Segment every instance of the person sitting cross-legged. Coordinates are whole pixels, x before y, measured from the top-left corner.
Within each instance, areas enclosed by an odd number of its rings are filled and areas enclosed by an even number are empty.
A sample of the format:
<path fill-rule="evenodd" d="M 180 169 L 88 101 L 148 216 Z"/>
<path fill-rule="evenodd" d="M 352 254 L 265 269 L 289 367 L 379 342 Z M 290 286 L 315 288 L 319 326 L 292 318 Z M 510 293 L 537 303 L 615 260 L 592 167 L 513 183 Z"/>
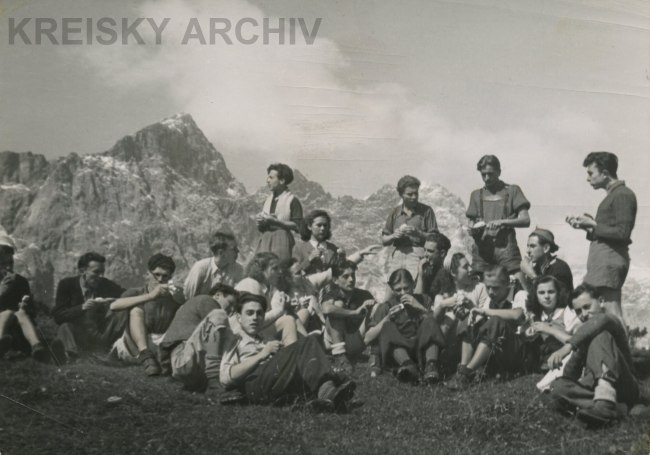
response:
<path fill-rule="evenodd" d="M 241 329 L 229 343 L 221 364 L 220 379 L 225 388 L 238 388 L 251 404 L 275 404 L 303 397 L 307 399 L 315 398 L 311 402 L 315 410 L 345 410 L 353 395 L 356 386 L 354 382 L 346 380 L 332 371 L 330 361 L 317 337 L 312 335 L 301 338 L 288 345 L 276 340 L 266 341 L 259 336 L 267 306 L 264 296 L 242 293 L 236 304 L 236 315 Z"/>
<path fill-rule="evenodd" d="M 427 296 L 413 293 L 415 283 L 413 277 L 407 269 L 398 269 L 391 274 L 388 282 L 393 294 L 388 301 L 379 304 L 371 318 L 370 326 L 364 337 L 367 345 L 378 337 L 378 343 L 373 346 L 373 353 L 381 356 L 381 367 L 397 366 L 396 374 L 399 381 L 417 383 L 420 379 L 420 367 L 425 364 L 424 375 L 428 377 L 431 370 L 437 368 L 435 355 L 445 344 L 444 336 L 431 311 L 432 302 Z M 377 374 L 376 370 L 372 371 L 371 375 Z"/>
<path fill-rule="evenodd" d="M 332 267 L 333 282 L 326 287 L 322 299 L 322 311 L 325 318 L 325 336 L 331 347 L 334 360 L 334 368 L 338 371 L 351 372 L 352 367 L 349 361 L 349 357 L 353 358 L 361 354 L 365 347 L 364 336 L 368 324 L 371 311 L 375 303 L 375 299 L 370 292 L 355 287 L 356 281 L 356 264 L 350 261 L 345 261 Z"/>
<path fill-rule="evenodd" d="M 480 368 L 485 367 L 487 373 L 507 375 L 520 371 L 523 362 L 521 354 L 520 338 L 516 333 L 519 323 L 523 321 L 524 310 L 520 308 L 513 308 L 512 302 L 508 300 L 509 290 L 509 277 L 507 269 L 503 266 L 496 266 L 484 272 L 484 283 L 490 300 L 488 307 L 475 307 L 471 309 L 470 318 L 472 318 L 468 324 L 472 327 L 462 337 L 463 341 L 469 341 L 475 349 L 467 365 L 460 364 L 456 374 L 445 385 L 451 390 L 456 390 L 468 387 L 472 382 L 476 373 Z"/>
<path fill-rule="evenodd" d="M 566 356 L 571 355 L 564 368 L 562 377 L 552 382 L 550 392 L 563 409 L 569 411 L 577 410 L 577 418 L 592 426 L 601 426 L 617 420 L 622 416 L 616 403 L 623 403 L 630 407 L 637 402 L 639 395 L 639 385 L 636 378 L 625 328 L 620 318 L 607 312 L 607 295 L 603 296 L 600 288 L 584 283 L 575 289 L 572 295 L 573 309 L 583 323 L 561 348 L 552 354 L 548 360 L 549 367 L 554 368 L 560 365 Z"/>
<path fill-rule="evenodd" d="M 160 358 L 158 346 L 165 332 L 171 323 L 178 308 L 184 301 L 183 290 L 170 284 L 175 268 L 175 264 L 172 258 L 161 253 L 157 253 L 150 258 L 147 265 L 148 269 L 148 277 L 143 288 L 128 289 L 121 297 L 110 304 L 110 309 L 115 312 L 128 311 L 129 321 L 123 336 L 114 343 L 113 350 L 119 359 L 130 362 L 137 362 L 143 364 L 146 375 L 151 376 L 162 374 L 167 375 L 171 373 L 169 358 Z"/>
<path fill-rule="evenodd" d="M 128 321 L 128 312 L 112 312 L 108 305 L 123 294 L 124 289 L 114 282 L 104 277 L 106 261 L 105 257 L 95 252 L 88 252 L 80 256 L 77 265 L 80 275 L 64 278 L 59 282 L 56 289 L 55 304 L 51 314 L 58 325 L 57 338 L 51 345 L 58 362 L 73 361 L 81 356 L 107 352 L 116 340 L 123 334 Z"/>

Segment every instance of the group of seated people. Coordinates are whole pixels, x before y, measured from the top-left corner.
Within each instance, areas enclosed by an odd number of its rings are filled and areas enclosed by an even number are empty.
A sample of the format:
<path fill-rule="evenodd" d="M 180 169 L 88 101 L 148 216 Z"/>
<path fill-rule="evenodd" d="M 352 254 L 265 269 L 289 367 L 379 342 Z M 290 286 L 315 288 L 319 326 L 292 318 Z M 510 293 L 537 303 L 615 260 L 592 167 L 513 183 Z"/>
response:
<path fill-rule="evenodd" d="M 451 391 L 462 391 L 489 376 L 508 378 L 527 373 L 546 373 L 537 388 L 551 391 L 557 402 L 591 424 L 604 424 L 620 417 L 620 402 L 630 406 L 638 400 L 639 392 L 623 320 L 606 307 L 602 290 L 586 282 L 574 288 L 570 266 L 553 254 L 558 250 L 552 231 L 536 228 L 528 237 L 525 256 L 514 269 L 510 255 L 503 253 L 505 264 L 484 255 L 480 262 L 460 251 L 453 252 L 450 239 L 438 230 L 432 208 L 418 202 L 419 181 L 407 175 L 397 186 L 404 203 L 391 212 L 381 237 L 385 246 L 393 247 L 387 268 L 388 295 L 381 303 L 367 290 L 357 287 L 357 265 L 379 248 L 372 246 L 348 255 L 330 241 L 332 220 L 325 210 L 313 210 L 298 222 L 295 198 L 285 196 L 287 172 L 280 164 L 269 167 L 269 188 L 284 185 L 279 202 L 267 201 L 266 207 L 271 213 L 256 218 L 261 231 L 268 229 L 244 269 L 237 262 L 239 251 L 235 236 L 229 232 L 214 232 L 209 242 L 212 255 L 193 264 L 182 285 L 173 279 L 176 265 L 172 257 L 159 252 L 147 260 L 148 275 L 140 287 L 126 290 L 104 276 L 106 259 L 95 251 L 84 254 L 78 259 L 78 275 L 60 280 L 51 314 L 58 325 L 57 338 L 47 344 L 35 325 L 28 281 L 13 271 L 14 246 L 8 237 L 0 238 L 0 358 L 10 349 L 28 349 L 36 359 L 62 364 L 96 352 L 109 353 L 110 358 L 141 364 L 147 376 L 170 375 L 191 391 L 203 391 L 221 402 L 280 403 L 303 398 L 317 410 L 341 411 L 349 408 L 357 385 L 352 378 L 362 373 L 358 363 L 367 361 L 371 378 L 391 370 L 399 381 L 415 384 L 442 385 Z M 287 232 L 300 224 L 302 241 L 288 240 Z M 285 210 L 286 221 L 278 222 L 273 211 Z M 285 227 L 269 228 L 273 223 L 286 223 Z M 479 202 L 481 212 L 489 205 Z"/>

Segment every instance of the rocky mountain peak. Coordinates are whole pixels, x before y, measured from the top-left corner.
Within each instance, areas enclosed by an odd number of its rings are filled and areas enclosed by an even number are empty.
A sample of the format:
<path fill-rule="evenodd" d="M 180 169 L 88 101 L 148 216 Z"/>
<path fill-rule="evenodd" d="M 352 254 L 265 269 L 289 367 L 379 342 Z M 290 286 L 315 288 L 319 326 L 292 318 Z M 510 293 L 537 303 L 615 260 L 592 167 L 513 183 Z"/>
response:
<path fill-rule="evenodd" d="M 166 165 L 181 176 L 203 182 L 215 193 L 231 196 L 241 196 L 245 194 L 245 189 L 242 184 L 236 181 L 228 169 L 223 157 L 210 142 L 189 114 L 177 114 L 144 128 L 132 135 L 127 136 L 118 141 L 112 148 L 100 155 L 127 163 L 136 163 L 143 167 L 157 167 Z"/>

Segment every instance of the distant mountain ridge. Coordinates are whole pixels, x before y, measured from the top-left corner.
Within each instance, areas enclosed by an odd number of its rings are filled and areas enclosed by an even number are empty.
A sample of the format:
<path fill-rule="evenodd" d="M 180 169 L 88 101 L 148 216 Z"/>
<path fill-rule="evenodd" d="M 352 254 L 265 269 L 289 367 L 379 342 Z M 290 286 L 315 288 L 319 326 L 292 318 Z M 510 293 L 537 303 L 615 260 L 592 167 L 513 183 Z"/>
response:
<path fill-rule="evenodd" d="M 95 250 L 108 257 L 107 275 L 125 286 L 137 285 L 146 271 L 146 261 L 153 252 L 164 251 L 174 256 L 178 266 L 177 277 L 182 278 L 193 262 L 210 254 L 207 244 L 209 233 L 217 229 L 229 229 L 236 233 L 242 250 L 241 263 L 246 262 L 259 238 L 254 219 L 267 195 L 265 187 L 250 195 L 229 170 L 223 157 L 214 147 L 189 115 L 178 114 L 151 125 L 121 139 L 108 151 L 80 156 L 75 153 L 50 161 L 34 153 L 0 152 L 0 223 L 18 243 L 17 269 L 31 280 L 36 296 L 48 306 L 52 304 L 55 283 L 64 276 L 76 273 L 76 260 L 84 251 Z M 363 201 L 349 196 L 334 197 L 319 184 L 309 180 L 296 169 L 295 178 L 289 189 L 301 200 L 305 213 L 316 208 L 327 210 L 333 217 L 334 242 L 349 252 L 379 242 L 379 234 L 390 209 L 400 202 L 394 187 L 386 185 Z M 442 231 L 450 236 L 459 249 L 467 249 L 471 243 L 460 227 L 464 212 L 462 200 L 439 185 L 422 186 L 420 200 L 434 207 Z M 360 270 L 360 282 L 378 291 L 383 286 L 382 263 L 386 257 L 380 256 L 365 262 Z"/>

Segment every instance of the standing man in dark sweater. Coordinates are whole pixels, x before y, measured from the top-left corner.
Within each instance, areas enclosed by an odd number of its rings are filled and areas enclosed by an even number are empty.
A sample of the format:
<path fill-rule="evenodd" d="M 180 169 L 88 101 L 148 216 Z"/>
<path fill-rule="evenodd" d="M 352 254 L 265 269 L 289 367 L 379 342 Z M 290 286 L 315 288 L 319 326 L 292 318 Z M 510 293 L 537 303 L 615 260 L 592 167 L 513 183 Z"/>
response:
<path fill-rule="evenodd" d="M 587 263 L 587 273 L 583 282 L 599 288 L 599 292 L 605 302 L 605 307 L 607 311 L 622 318 L 621 291 L 630 267 L 629 247 L 637 213 L 637 203 L 635 194 L 625 186 L 625 182 L 617 178 L 618 160 L 615 154 L 607 152 L 590 152 L 583 163 L 588 175 L 587 180 L 594 189 L 605 189 L 608 193 L 598 207 L 595 219 L 590 215 L 568 216 L 566 220 L 573 228 L 586 230 L 587 239 L 591 241 Z"/>
<path fill-rule="evenodd" d="M 89 252 L 82 255 L 78 261 L 79 275 L 62 279 L 57 287 L 54 307 L 52 311 L 52 315 L 59 326 L 56 344 L 63 347 L 69 360 L 73 360 L 83 353 L 95 351 L 107 351 L 116 340 L 124 331 L 128 317 L 128 312 L 113 313 L 108 305 L 123 294 L 124 289 L 109 279 L 104 278 L 106 257 L 94 252 Z"/>

